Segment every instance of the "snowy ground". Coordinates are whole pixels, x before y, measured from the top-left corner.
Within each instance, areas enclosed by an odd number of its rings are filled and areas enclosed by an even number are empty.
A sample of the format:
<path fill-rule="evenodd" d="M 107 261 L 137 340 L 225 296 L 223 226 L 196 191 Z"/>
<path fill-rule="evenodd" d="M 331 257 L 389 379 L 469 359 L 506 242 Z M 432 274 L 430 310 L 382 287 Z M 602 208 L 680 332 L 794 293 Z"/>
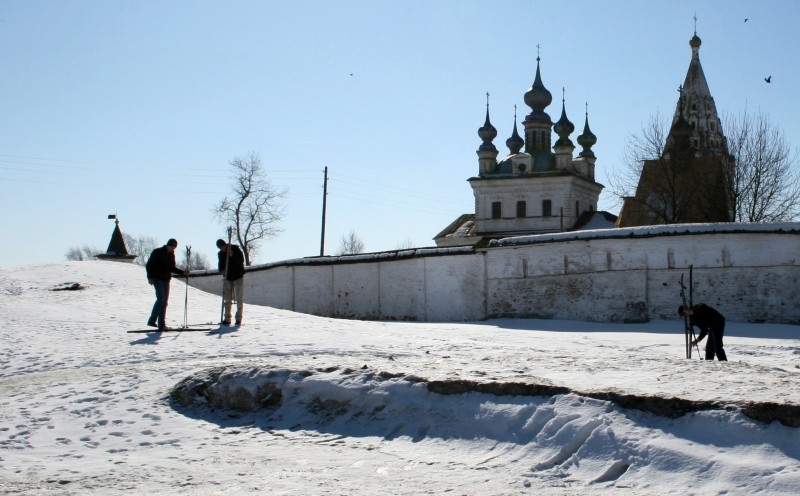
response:
<path fill-rule="evenodd" d="M 143 327 L 154 297 L 141 268 L 112 262 L 77 262 L 0 269 L 0 310 L 4 318 L 0 360 L 0 494 L 253 494 L 321 495 L 710 494 L 796 494 L 800 488 L 800 431 L 776 421 L 764 424 L 741 413 L 747 402 L 800 405 L 800 334 L 795 326 L 729 323 L 726 334 L 727 363 L 685 360 L 680 320 L 628 326 L 565 321 L 511 320 L 443 324 L 346 321 L 320 318 L 264 307 L 246 306 L 244 327 L 220 333 L 126 334 L 127 330 Z M 180 407 L 169 396 L 174 387 L 186 380 L 195 385 L 214 379 L 217 391 L 255 391 L 266 384 L 280 389 L 280 400 L 254 412 L 207 406 Z M 644 398 L 659 397 L 712 402 L 710 407 L 672 418 L 598 399 L 606 394 Z M 188 289 L 188 322 L 199 323 L 219 320 L 219 297 Z M 182 323 L 186 294 L 184 282 L 173 280 L 169 318 L 173 327 Z M 534 386 L 561 388 L 565 392 L 537 396 L 492 394 L 478 391 L 530 390 Z M 56 291 L 78 282 L 85 289 Z"/>

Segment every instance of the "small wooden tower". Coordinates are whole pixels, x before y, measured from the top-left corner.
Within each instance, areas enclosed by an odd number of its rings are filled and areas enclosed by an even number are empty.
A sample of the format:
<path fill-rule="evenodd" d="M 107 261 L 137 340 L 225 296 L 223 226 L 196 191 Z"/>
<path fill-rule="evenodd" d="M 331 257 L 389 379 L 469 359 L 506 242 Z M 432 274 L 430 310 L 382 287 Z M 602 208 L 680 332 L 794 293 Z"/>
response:
<path fill-rule="evenodd" d="M 113 214 L 108 216 L 109 219 L 115 219 L 115 227 L 109 244 L 106 253 L 97 255 L 97 259 L 132 263 L 136 256 L 137 255 L 129 254 L 127 251 L 123 236 L 119 227 L 119 221 L 116 215 Z"/>

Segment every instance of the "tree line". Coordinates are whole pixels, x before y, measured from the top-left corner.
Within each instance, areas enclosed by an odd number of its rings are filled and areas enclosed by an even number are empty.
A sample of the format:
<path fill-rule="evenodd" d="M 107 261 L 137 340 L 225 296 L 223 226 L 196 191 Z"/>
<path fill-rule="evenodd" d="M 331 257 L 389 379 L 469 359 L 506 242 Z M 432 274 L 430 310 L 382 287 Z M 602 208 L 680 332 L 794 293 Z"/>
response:
<path fill-rule="evenodd" d="M 140 236 L 136 237 L 123 232 L 123 237 L 128 253 L 136 256 L 132 263 L 137 265 L 144 266 L 153 250 L 162 245 L 160 241 L 153 237 L 147 236 Z M 84 245 L 82 246 L 69 248 L 65 255 L 66 260 L 71 261 L 84 261 L 93 260 L 98 255 L 105 253 L 105 251 L 93 246 Z M 206 256 L 201 253 L 191 252 L 191 259 L 187 260 L 187 253 L 183 250 L 179 250 L 181 253 L 181 261 L 183 266 L 188 266 L 195 270 L 207 270 L 212 268 Z"/>

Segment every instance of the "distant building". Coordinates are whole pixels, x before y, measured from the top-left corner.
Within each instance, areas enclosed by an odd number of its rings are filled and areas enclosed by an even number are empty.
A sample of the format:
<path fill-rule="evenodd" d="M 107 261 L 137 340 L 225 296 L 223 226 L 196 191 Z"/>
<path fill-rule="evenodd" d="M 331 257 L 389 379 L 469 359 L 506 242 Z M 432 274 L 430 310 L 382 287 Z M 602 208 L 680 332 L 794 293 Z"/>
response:
<path fill-rule="evenodd" d="M 668 136 L 664 145 L 662 156 L 644 161 L 638 185 L 634 196 L 625 198 L 617 223 L 617 227 L 686 223 L 731 222 L 733 218 L 729 184 L 733 164 L 716 107 L 699 59 L 700 38 L 695 34 L 690 41 L 692 56 L 684 83 L 680 88 L 680 94 Z"/>
<path fill-rule="evenodd" d="M 110 240 L 106 253 L 96 255 L 97 259 L 105 260 L 127 262 L 132 262 L 137 256 L 128 253 L 122 233 L 119 227 L 119 221 L 114 214 L 114 216 L 108 216 L 115 219 L 115 227 Z"/>
<path fill-rule="evenodd" d="M 560 119 L 554 123 L 545 111 L 552 101 L 552 95 L 542 83 L 539 56 L 534 83 L 524 96 L 524 103 L 532 109 L 523 122 L 524 138 L 519 135 L 516 114 L 512 134 L 505 142 L 510 152 L 498 160 L 498 151 L 493 142 L 498 132 L 490 122 L 488 95 L 485 123 L 477 132 L 482 142 L 478 149 L 478 175 L 469 179 L 475 199 L 475 213 L 461 215 L 434 238 L 438 247 L 472 245 L 498 238 L 592 228 L 613 228 L 617 216 L 596 211 L 599 196 L 604 186 L 595 181 L 595 155 L 591 148 L 598 140 L 589 127 L 587 110 L 583 133 L 576 138 L 583 151 L 573 158 L 575 146 L 569 137 L 576 127 L 567 117 L 564 97 Z M 559 138 L 552 144 L 553 131 Z"/>

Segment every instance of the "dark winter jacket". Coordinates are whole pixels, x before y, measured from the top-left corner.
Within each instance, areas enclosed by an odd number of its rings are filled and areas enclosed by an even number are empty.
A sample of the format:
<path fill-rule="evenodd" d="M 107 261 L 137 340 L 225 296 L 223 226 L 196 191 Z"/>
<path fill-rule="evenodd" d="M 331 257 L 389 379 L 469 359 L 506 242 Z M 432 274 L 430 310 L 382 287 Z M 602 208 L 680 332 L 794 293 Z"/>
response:
<path fill-rule="evenodd" d="M 245 272 L 244 265 L 244 254 L 238 245 L 231 245 L 231 254 L 227 262 L 227 280 L 232 281 L 242 278 Z M 226 268 L 226 249 L 221 249 L 218 254 L 218 268 L 219 272 L 225 274 Z"/>
<path fill-rule="evenodd" d="M 701 332 L 697 339 L 699 341 L 706 337 L 709 331 L 713 329 L 719 330 L 720 333 L 724 330 L 725 322 L 725 318 L 716 310 L 704 304 L 699 304 L 691 307 L 693 312 L 691 319 L 691 323 L 699 328 Z"/>
<path fill-rule="evenodd" d="M 169 251 L 166 245 L 152 251 L 152 252 L 146 264 L 147 279 L 154 279 L 170 281 L 172 274 L 183 274 L 182 270 L 176 267 L 175 254 Z"/>

